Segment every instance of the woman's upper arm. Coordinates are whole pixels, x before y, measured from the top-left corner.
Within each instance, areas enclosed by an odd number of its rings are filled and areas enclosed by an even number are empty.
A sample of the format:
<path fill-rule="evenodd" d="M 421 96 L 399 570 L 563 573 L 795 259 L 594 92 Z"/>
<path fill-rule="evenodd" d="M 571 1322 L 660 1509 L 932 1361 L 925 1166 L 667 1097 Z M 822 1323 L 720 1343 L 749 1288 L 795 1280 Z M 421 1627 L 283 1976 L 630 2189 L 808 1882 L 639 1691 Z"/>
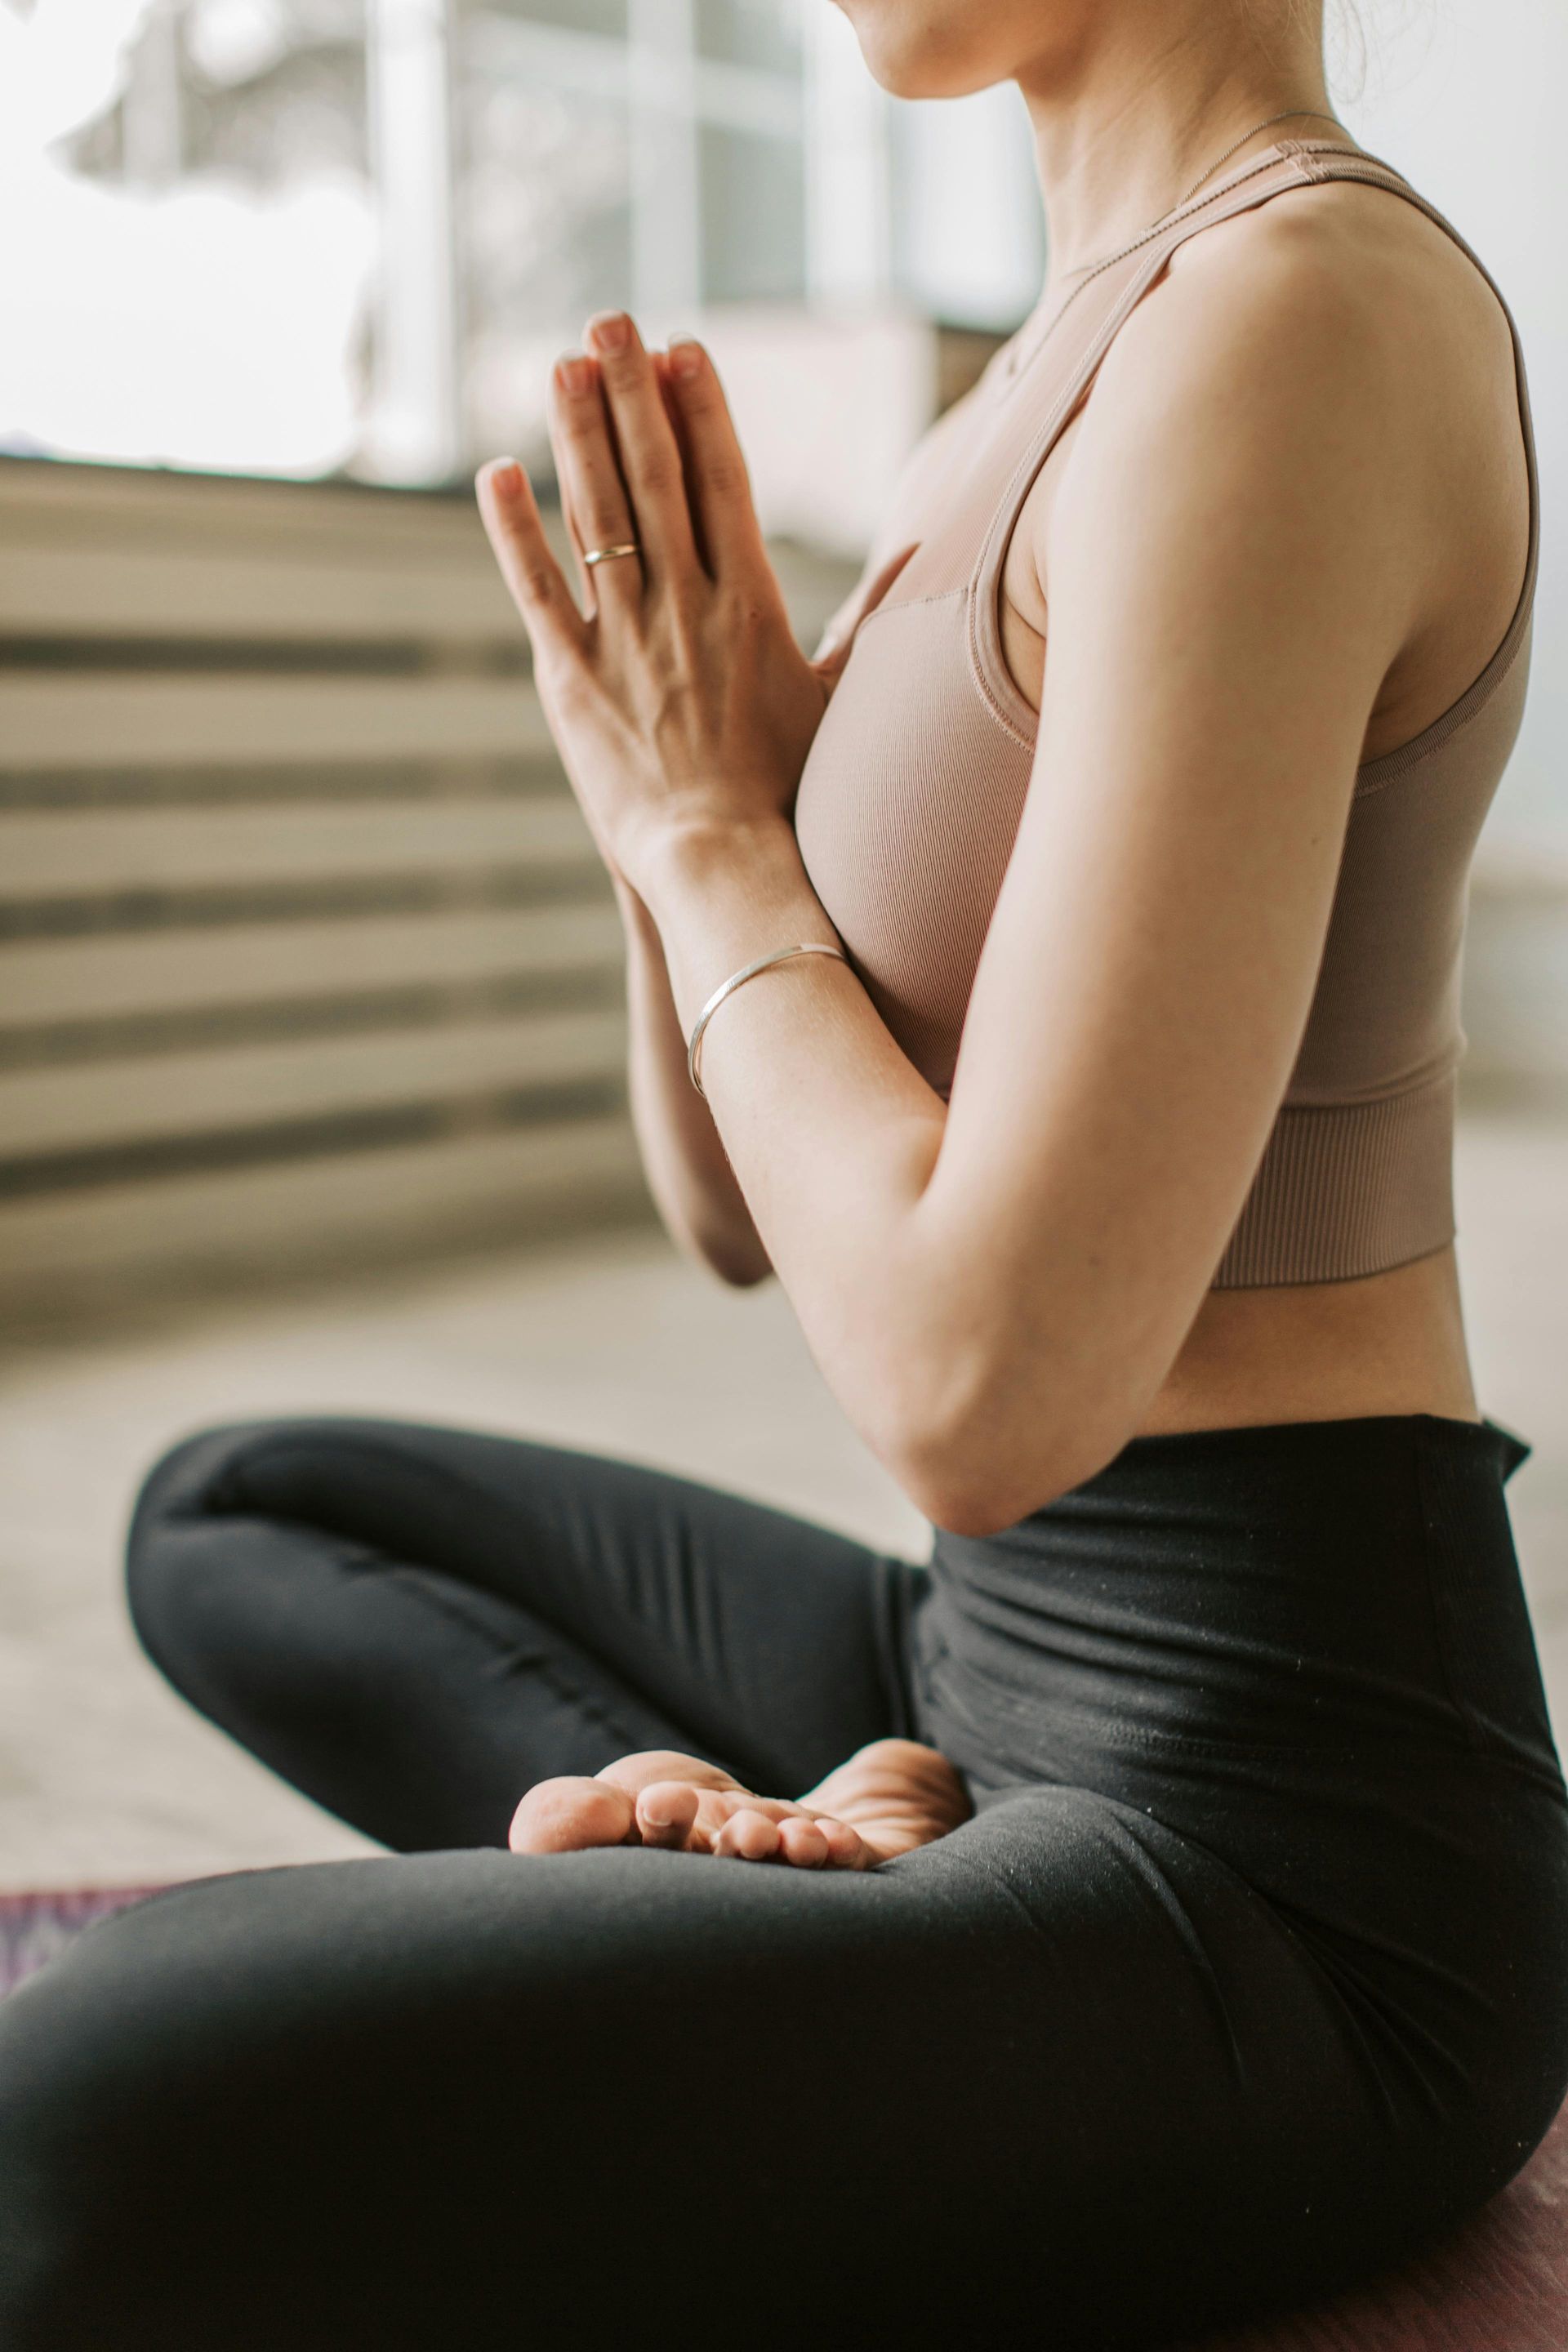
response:
<path fill-rule="evenodd" d="M 1288 1082 L 1313 993 L 1366 724 L 1384 677 L 1413 625 L 1419 593 L 1417 467 L 1402 455 L 1402 362 L 1367 290 L 1343 285 L 1289 238 L 1157 291 L 1124 330 L 1098 383 L 1038 551 L 1048 587 L 1050 642 L 1033 783 L 971 1002 L 942 1148 L 921 1212 L 961 1255 L 994 1419 L 1053 1409 L 1030 1376 L 1070 1392 L 1089 1453 L 1122 1443 L 1166 1374 L 1223 1253 Z M 994 1339 L 1003 1328 L 1017 1334 L 1016 1360 Z"/>

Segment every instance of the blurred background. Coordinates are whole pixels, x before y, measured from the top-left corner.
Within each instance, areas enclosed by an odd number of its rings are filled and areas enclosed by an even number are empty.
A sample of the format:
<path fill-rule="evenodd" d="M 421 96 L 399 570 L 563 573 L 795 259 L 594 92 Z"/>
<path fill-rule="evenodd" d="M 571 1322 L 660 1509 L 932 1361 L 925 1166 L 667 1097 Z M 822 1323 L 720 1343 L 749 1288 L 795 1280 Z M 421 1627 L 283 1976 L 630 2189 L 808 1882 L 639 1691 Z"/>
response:
<path fill-rule="evenodd" d="M 471 467 L 505 448 L 542 472 L 545 372 L 594 309 L 630 303 L 651 336 L 700 331 L 730 381 L 780 570 L 805 638 L 839 600 L 909 447 L 1035 302 L 1046 256 L 1026 121 L 1012 92 L 938 108 L 887 100 L 828 0 L 0 0 L 0 1886 L 149 1876 L 351 1850 L 355 1844 L 183 1712 L 135 1657 L 116 1596 L 115 1550 L 134 1478 L 163 1444 L 202 1419 L 319 1408 L 470 1420 L 660 1460 L 913 1549 L 924 1532 L 825 1397 L 781 1297 L 730 1297 L 675 1258 L 652 1225 L 625 1113 L 619 925 L 531 698 L 525 655 L 472 512 Z M 1511 1494 L 1560 1726 L 1568 1720 L 1568 562 L 1551 520 L 1568 488 L 1568 166 L 1556 107 L 1568 82 L 1568 22 L 1557 0 L 1366 0 L 1333 36 L 1345 119 L 1457 220 L 1511 300 L 1531 361 L 1547 520 L 1531 708 L 1477 867 L 1467 973 L 1460 1249 L 1484 1407 L 1536 1443 Z"/>

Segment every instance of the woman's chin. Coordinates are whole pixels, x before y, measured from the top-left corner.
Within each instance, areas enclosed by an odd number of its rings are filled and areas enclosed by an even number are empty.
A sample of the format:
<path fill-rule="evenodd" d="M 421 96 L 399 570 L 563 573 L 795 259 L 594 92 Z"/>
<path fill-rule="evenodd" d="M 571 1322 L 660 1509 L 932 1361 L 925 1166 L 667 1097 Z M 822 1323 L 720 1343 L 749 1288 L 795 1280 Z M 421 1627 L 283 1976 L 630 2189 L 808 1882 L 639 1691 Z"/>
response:
<path fill-rule="evenodd" d="M 905 100 L 938 100 L 963 97 L 1008 78 L 1005 68 L 974 55 L 973 47 L 955 37 L 952 9 L 921 5 L 921 0 L 834 0 L 853 26 L 866 66 L 878 84 L 890 95 Z"/>

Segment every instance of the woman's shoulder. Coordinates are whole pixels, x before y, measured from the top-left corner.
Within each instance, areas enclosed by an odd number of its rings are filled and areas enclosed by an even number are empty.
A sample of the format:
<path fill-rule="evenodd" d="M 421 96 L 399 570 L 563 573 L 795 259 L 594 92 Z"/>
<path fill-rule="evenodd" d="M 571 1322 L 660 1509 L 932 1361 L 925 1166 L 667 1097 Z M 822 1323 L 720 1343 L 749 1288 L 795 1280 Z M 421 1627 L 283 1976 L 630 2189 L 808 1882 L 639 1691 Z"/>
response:
<path fill-rule="evenodd" d="M 1290 190 L 1190 236 L 1110 344 L 1082 418 L 1078 470 L 1092 470 L 1095 449 L 1113 459 L 1142 445 L 1192 465 L 1219 441 L 1257 454 L 1267 475 L 1319 474 L 1325 457 L 1363 479 L 1371 506 L 1451 530 L 1458 512 L 1511 504 L 1523 481 L 1513 340 L 1500 299 L 1464 247 L 1425 210 L 1382 187 L 1339 180 Z"/>
<path fill-rule="evenodd" d="M 1056 431 L 1049 499 L 1029 494 L 1037 520 L 1049 512 L 1058 483 L 1127 437 L 1179 457 L 1220 432 L 1239 428 L 1260 454 L 1273 445 L 1286 466 L 1305 442 L 1337 436 L 1346 463 L 1384 467 L 1384 487 L 1406 484 L 1420 501 L 1485 503 L 1523 509 L 1526 486 L 1514 339 L 1501 296 L 1460 237 L 1421 203 L 1383 183 L 1331 178 L 1276 187 L 1262 202 L 1204 226 L 1167 249 L 1165 265 L 1112 326 L 1063 431 Z M 961 446 L 962 410 L 929 436 L 911 473 L 924 484 L 939 479 Z M 1057 408 L 1058 386 L 1047 372 L 1038 394 L 1043 420 Z"/>
<path fill-rule="evenodd" d="M 1429 310 L 1434 322 L 1500 310 L 1499 298 L 1462 239 L 1462 232 L 1423 199 L 1419 191 L 1384 166 L 1385 179 L 1328 177 L 1306 186 L 1291 188 L 1189 240 L 1177 255 L 1172 276 L 1198 275 L 1207 267 L 1222 269 L 1230 258 L 1247 256 L 1258 268 L 1329 275 L 1360 296 L 1391 301 L 1406 320 Z"/>
<path fill-rule="evenodd" d="M 1129 322 L 1125 355 L 1146 358 L 1156 345 L 1173 363 L 1196 371 L 1258 373 L 1267 379 L 1284 363 L 1302 371 L 1317 389 L 1380 388 L 1391 402 L 1431 419 L 1475 401 L 1488 418 L 1495 416 L 1500 389 L 1511 414 L 1515 397 L 1513 344 L 1508 315 L 1495 289 L 1455 233 L 1421 205 L 1384 185 L 1345 178 L 1289 189 L 1192 237 L 1176 248 L 1161 285 Z"/>
<path fill-rule="evenodd" d="M 1382 187 L 1333 181 L 1292 191 L 1194 236 L 1124 325 L 1101 366 L 1044 537 L 1033 551 L 1044 580 L 1058 530 L 1088 528 L 1132 491 L 1149 509 L 1179 503 L 1186 524 L 1233 554 L 1257 532 L 1294 562 L 1319 548 L 1332 554 L 1322 576 L 1350 605 L 1370 579 L 1380 582 L 1380 607 L 1404 616 L 1386 692 L 1399 702 L 1387 721 L 1396 742 L 1446 708 L 1479 670 L 1510 623 L 1526 565 L 1531 509 L 1512 338 L 1501 300 L 1463 246 L 1425 210 Z"/>
<path fill-rule="evenodd" d="M 1409 405 L 1422 381 L 1411 362 L 1411 341 L 1390 315 L 1391 272 L 1385 261 L 1363 253 L 1349 225 L 1306 218 L 1307 205 L 1279 200 L 1208 228 L 1174 251 L 1169 266 L 1123 321 L 1098 367 L 1063 473 L 1056 509 L 1065 512 L 1129 467 L 1152 477 L 1178 468 L 1186 484 L 1210 477 L 1215 494 L 1281 496 L 1297 481 L 1326 489 L 1346 467 L 1373 482 L 1379 501 L 1390 497 L 1410 449 Z"/>

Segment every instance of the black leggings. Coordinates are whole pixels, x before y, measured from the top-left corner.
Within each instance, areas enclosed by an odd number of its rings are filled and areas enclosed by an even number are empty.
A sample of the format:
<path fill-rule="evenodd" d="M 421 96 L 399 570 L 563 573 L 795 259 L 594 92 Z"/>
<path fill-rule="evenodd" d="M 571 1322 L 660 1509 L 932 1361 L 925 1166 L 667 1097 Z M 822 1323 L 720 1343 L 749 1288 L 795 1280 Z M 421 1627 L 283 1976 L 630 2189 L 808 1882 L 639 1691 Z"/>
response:
<path fill-rule="evenodd" d="M 183 1691 L 281 1773 L 402 1855 L 230 1876 L 172 1892 L 95 1930 L 0 2010 L 0 2344 L 6 2352 L 431 2352 L 445 2345 L 752 2352 L 826 2336 L 887 2347 L 1146 2346 L 1342 2284 L 1402 2255 L 1479 2202 L 1524 2162 L 1568 2084 L 1568 1819 L 1509 1531 L 1503 1481 L 1525 1448 L 1494 1427 L 1414 1415 L 1136 1440 L 1098 1476 L 995 1539 L 939 1538 L 921 1570 L 783 1516 L 652 1472 L 501 1439 L 372 1423 L 315 1422 L 216 1432 L 181 1447 L 150 1481 L 132 1534 L 132 1604 L 147 1648 Z M 527 1859 L 498 1850 L 523 1788 L 652 1745 L 696 1751 L 771 1793 L 796 1793 L 863 1742 L 893 1732 L 940 1745 L 965 1772 L 977 1811 L 956 1833 L 868 1874 L 816 1874 L 631 1847 Z"/>

